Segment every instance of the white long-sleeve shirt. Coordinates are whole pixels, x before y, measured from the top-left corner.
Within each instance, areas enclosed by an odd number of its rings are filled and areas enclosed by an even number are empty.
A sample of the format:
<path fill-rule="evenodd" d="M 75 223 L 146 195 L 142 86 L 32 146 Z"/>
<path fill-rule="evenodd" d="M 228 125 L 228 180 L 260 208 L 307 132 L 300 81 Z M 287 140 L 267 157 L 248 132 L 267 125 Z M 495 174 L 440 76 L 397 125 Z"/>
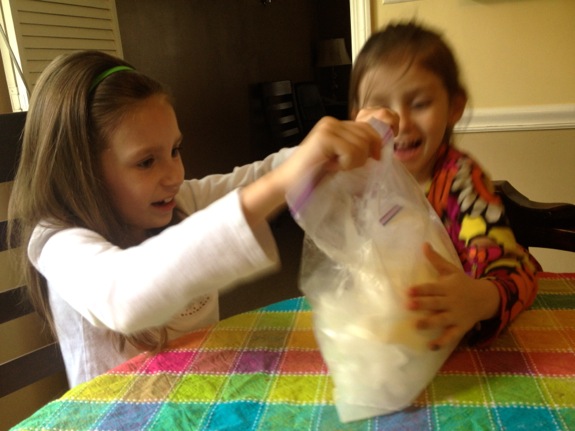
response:
<path fill-rule="evenodd" d="M 176 198 L 178 206 L 189 216 L 176 225 L 134 247 L 122 249 L 112 244 L 95 232 L 81 228 L 56 229 L 41 223 L 35 228 L 28 247 L 28 254 L 32 263 L 47 280 L 50 303 L 70 385 L 74 386 L 107 371 L 139 353 L 133 346 L 128 345 L 122 353 L 118 352 L 109 335 L 109 330 L 129 334 L 148 328 L 169 325 L 171 338 L 218 321 L 218 291 L 255 277 L 278 267 L 279 259 L 275 242 L 266 223 L 255 230 L 250 229 L 241 208 L 238 188 L 246 185 L 277 166 L 290 154 L 290 150 L 283 150 L 259 162 L 238 168 L 228 175 L 212 175 L 202 179 L 185 181 Z"/>

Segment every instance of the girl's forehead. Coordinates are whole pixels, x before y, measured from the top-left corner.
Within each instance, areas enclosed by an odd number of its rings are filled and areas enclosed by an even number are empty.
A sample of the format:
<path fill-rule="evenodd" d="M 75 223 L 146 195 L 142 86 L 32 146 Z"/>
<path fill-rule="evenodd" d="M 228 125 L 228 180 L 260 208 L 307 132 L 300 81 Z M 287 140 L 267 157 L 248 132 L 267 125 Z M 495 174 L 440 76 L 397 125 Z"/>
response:
<path fill-rule="evenodd" d="M 441 82 L 438 76 L 427 68 L 417 61 L 413 61 L 406 63 L 390 62 L 392 63 L 381 62 L 377 65 L 374 65 L 365 72 L 364 76 L 360 82 L 359 91 L 362 95 L 367 96 L 372 92 L 383 93 L 391 93 L 397 91 L 412 91 L 420 88 L 424 88 Z"/>

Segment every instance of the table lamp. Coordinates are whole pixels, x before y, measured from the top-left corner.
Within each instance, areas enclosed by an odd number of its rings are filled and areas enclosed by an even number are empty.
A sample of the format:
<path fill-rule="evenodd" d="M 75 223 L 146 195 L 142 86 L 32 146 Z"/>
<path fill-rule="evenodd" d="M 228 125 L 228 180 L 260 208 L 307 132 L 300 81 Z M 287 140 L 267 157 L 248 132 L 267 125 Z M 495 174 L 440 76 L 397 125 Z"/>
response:
<path fill-rule="evenodd" d="M 345 46 L 345 42 L 343 38 L 334 38 L 319 41 L 317 47 L 317 57 L 316 66 L 322 68 L 331 68 L 331 78 L 330 89 L 331 97 L 335 102 L 338 87 L 337 80 L 336 67 L 351 64 L 351 60 L 349 55 Z"/>

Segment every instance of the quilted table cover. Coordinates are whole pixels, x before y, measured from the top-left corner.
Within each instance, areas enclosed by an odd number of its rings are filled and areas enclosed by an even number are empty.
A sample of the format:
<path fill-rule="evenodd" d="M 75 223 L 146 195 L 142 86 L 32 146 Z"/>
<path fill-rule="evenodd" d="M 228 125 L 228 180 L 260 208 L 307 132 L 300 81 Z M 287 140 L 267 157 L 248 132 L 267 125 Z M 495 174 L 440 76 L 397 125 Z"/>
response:
<path fill-rule="evenodd" d="M 333 401 L 333 386 L 313 335 L 311 310 L 305 298 L 291 299 L 226 319 L 211 327 L 191 333 L 173 343 L 169 349 L 153 356 L 142 354 L 90 382 L 77 386 L 18 425 L 13 430 L 280 430 L 413 430 L 417 431 L 434 430 L 575 430 L 575 274 L 543 274 L 536 303 L 514 322 L 489 349 L 478 349 L 462 346 L 454 352 L 428 387 L 410 407 L 394 414 L 343 424 L 339 421 Z"/>

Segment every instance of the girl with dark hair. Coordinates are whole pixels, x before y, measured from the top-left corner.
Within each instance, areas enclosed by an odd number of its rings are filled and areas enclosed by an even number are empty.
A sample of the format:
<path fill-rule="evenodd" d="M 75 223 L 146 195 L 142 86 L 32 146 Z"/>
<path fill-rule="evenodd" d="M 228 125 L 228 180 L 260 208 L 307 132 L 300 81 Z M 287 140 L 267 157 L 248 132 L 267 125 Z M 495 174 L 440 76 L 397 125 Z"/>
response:
<path fill-rule="evenodd" d="M 468 333 L 470 343 L 488 344 L 523 310 L 533 303 L 537 290 L 536 272 L 541 267 L 516 241 L 507 220 L 502 202 L 495 193 L 490 179 L 473 159 L 453 146 L 452 134 L 455 124 L 461 119 L 467 100 L 466 90 L 460 81 L 457 63 L 451 49 L 437 32 L 415 23 L 411 22 L 390 25 L 370 37 L 358 55 L 352 71 L 350 89 L 350 117 L 362 121 L 375 117 L 389 124 L 395 131 L 394 157 L 401 161 L 419 183 L 442 220 L 457 250 L 465 272 L 457 269 L 428 247 L 423 251 L 440 274 L 439 282 L 411 287 L 407 305 L 410 309 L 428 311 L 427 315 L 418 321 L 419 328 L 441 328 L 442 335 L 431 342 L 430 348 L 438 349 Z"/>

